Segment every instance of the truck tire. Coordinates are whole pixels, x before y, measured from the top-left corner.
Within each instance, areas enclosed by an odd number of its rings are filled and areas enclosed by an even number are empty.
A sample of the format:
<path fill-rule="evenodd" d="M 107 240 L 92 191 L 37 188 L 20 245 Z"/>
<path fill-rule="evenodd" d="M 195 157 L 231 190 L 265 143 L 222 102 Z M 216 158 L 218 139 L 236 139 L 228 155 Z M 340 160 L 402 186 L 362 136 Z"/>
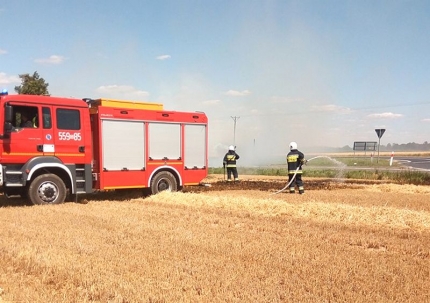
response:
<path fill-rule="evenodd" d="M 167 171 L 163 171 L 158 173 L 152 178 L 151 183 L 151 192 L 152 194 L 156 194 L 162 191 L 169 191 L 173 192 L 177 191 L 178 187 L 177 182 L 175 176 L 171 173 Z"/>
<path fill-rule="evenodd" d="M 67 192 L 66 187 L 62 179 L 56 175 L 52 174 L 44 174 L 35 178 L 31 183 L 28 189 L 28 196 L 34 205 L 59 204 L 65 202 Z"/>

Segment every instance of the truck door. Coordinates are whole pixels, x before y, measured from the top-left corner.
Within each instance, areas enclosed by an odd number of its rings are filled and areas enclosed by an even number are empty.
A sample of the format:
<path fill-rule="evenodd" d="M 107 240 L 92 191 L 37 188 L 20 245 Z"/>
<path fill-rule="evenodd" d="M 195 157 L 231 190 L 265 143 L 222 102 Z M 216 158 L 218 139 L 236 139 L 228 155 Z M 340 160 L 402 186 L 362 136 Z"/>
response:
<path fill-rule="evenodd" d="M 39 108 L 36 106 L 28 105 L 21 103 L 9 102 L 13 110 L 13 123 L 12 121 L 13 128 L 10 134 L 10 139 L 4 141 L 4 152 L 3 156 L 10 162 L 23 163 L 32 157 L 44 155 L 40 147 L 43 143 L 43 138 L 42 129 L 39 123 Z"/>
<path fill-rule="evenodd" d="M 55 155 L 65 163 L 72 163 L 77 164 L 85 162 L 85 145 L 82 116 L 80 108 L 54 107 L 55 113 L 53 121 L 54 125 L 54 131 Z"/>

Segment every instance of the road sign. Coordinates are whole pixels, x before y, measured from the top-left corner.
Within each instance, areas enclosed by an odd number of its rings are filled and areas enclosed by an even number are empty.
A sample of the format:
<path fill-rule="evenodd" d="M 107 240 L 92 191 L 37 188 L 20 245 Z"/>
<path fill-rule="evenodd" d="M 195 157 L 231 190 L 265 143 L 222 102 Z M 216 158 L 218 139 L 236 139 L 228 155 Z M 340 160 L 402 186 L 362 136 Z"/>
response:
<path fill-rule="evenodd" d="M 379 139 L 382 137 L 385 131 L 385 129 L 375 129 L 376 132 Z"/>
<path fill-rule="evenodd" d="M 379 139 L 378 150 L 378 156 L 377 163 L 379 163 L 379 152 L 380 140 L 383 135 L 385 131 L 385 129 L 375 129 L 376 132 Z"/>
<path fill-rule="evenodd" d="M 376 151 L 377 142 L 367 142 L 355 141 L 353 145 L 353 150 L 356 151 L 356 150 L 361 151 Z"/>

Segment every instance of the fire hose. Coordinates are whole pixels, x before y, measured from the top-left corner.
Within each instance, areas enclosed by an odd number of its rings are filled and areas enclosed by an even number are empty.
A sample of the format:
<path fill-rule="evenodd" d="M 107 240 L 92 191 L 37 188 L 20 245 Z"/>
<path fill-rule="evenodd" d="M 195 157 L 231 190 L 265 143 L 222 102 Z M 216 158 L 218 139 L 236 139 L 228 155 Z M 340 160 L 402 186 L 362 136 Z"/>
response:
<path fill-rule="evenodd" d="M 294 174 L 290 181 L 280 190 L 272 194 L 277 194 L 282 192 L 286 190 L 292 183 L 294 181 L 299 169 L 300 169 L 301 165 L 296 168 L 298 169 L 296 169 Z M 324 157 L 322 156 L 318 156 L 314 157 L 306 161 L 308 162 L 317 158 Z"/>

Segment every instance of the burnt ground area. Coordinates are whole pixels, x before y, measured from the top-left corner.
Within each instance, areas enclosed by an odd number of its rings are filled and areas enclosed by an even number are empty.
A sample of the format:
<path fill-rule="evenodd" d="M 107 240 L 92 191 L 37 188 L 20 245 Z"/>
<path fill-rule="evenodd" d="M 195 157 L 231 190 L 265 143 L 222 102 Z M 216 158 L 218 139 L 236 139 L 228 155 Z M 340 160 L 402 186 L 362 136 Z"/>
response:
<path fill-rule="evenodd" d="M 206 185 L 190 186 L 186 186 L 182 188 L 182 192 L 195 193 L 215 191 L 248 190 L 256 190 L 270 192 L 277 192 L 284 188 L 287 184 L 288 179 L 280 177 L 254 176 L 246 180 L 235 182 L 226 182 L 222 178 L 209 176 L 206 183 L 202 183 Z M 304 182 L 305 191 L 310 190 L 326 190 L 349 189 L 358 189 L 365 185 L 379 184 L 384 183 L 393 183 L 387 181 L 348 179 L 305 179 Z M 77 202 L 82 203 L 87 203 L 92 200 L 94 201 L 113 200 L 125 201 L 127 200 L 145 197 L 150 194 L 146 191 L 142 191 L 142 189 L 125 189 L 121 190 L 98 191 L 91 194 L 80 194 Z M 28 199 L 18 198 L 7 199 L 4 195 L 0 195 L 0 207 L 13 206 L 31 206 L 32 204 Z"/>
<path fill-rule="evenodd" d="M 273 191 L 279 191 L 287 185 L 287 180 L 283 181 L 284 180 L 247 180 L 235 182 L 229 182 L 221 180 L 222 181 L 211 182 L 206 185 L 184 187 L 182 192 L 203 192 L 212 191 L 235 190 L 250 190 Z M 382 182 L 359 180 L 341 180 L 337 181 L 332 179 L 320 179 L 318 180 L 304 180 L 304 184 L 305 190 L 324 190 L 349 189 L 359 188 L 363 185 L 375 184 L 379 184 Z"/>

